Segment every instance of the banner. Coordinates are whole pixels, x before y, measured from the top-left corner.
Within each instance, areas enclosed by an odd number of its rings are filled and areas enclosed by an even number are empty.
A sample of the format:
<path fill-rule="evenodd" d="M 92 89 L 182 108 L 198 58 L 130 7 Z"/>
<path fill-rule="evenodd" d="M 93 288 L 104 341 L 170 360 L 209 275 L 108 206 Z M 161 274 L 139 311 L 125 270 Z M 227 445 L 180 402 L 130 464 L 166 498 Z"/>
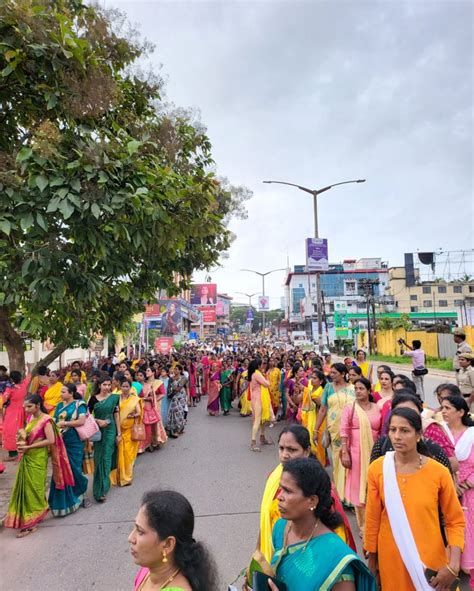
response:
<path fill-rule="evenodd" d="M 269 310 L 269 297 L 263 295 L 258 297 L 258 310 L 261 311 L 265 311 Z"/>
<path fill-rule="evenodd" d="M 173 346 L 174 340 L 172 337 L 159 337 L 155 339 L 155 350 L 157 354 L 169 354 Z"/>
<path fill-rule="evenodd" d="M 306 251 L 307 271 L 328 271 L 329 266 L 328 259 L 328 244 L 327 239 L 313 238 L 306 238 Z"/>
<path fill-rule="evenodd" d="M 198 308 L 201 313 L 202 320 L 203 324 L 212 324 L 216 323 L 216 307 L 214 306 L 198 306 Z"/>
<path fill-rule="evenodd" d="M 210 283 L 206 283 L 202 284 L 191 284 L 191 305 L 201 306 L 216 305 L 217 297 L 217 285 Z"/>
<path fill-rule="evenodd" d="M 173 336 L 181 333 L 181 307 L 178 301 L 174 300 L 160 300 L 159 305 L 161 314 L 162 336 Z"/>
<path fill-rule="evenodd" d="M 254 313 L 253 308 L 248 308 L 247 311 L 246 317 L 247 321 L 253 321 L 254 317 Z"/>

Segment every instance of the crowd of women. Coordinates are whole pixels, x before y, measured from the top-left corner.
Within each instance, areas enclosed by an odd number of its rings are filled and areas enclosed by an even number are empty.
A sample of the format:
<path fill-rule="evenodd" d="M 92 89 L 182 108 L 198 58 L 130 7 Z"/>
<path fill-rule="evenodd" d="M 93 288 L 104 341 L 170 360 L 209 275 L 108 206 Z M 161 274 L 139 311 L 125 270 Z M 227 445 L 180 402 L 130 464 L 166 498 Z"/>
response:
<path fill-rule="evenodd" d="M 17 538 L 32 534 L 49 511 L 56 517 L 65 516 L 92 504 L 87 495 L 89 483 L 88 475 L 92 477 L 92 495 L 99 504 L 105 502 L 111 486 L 128 486 L 132 484 L 134 467 L 138 455 L 146 451 L 151 452 L 165 444 L 168 438 L 177 438 L 184 434 L 189 406 L 197 403 L 196 388 L 187 358 L 183 358 L 185 365 L 180 364 L 178 357 L 164 357 L 157 359 L 136 359 L 130 363 L 125 359 L 112 367 L 95 370 L 88 375 L 76 363 L 66 373 L 41 367 L 34 378 L 13 370 L 8 376 L 6 368 L 1 372 L 0 391 L 2 412 L 1 431 L 3 448 L 8 454 L 7 462 L 18 462 L 16 477 L 3 527 L 20 529 Z M 51 459 L 52 474 L 47 492 L 47 472 L 49 455 Z M 1 472 L 6 469 L 2 463 Z"/>
<path fill-rule="evenodd" d="M 414 383 L 404 374 L 394 375 L 389 366 L 372 367 L 363 351 L 334 364 L 331 357 L 250 344 L 242 349 L 225 351 L 184 347 L 179 354 L 151 359 L 122 360 L 119 366 L 107 362 L 87 379 L 76 366 L 62 381 L 58 375 L 38 376 L 29 384 L 13 373 L 2 397 L 8 402 L 4 420 L 4 445 L 13 457 L 19 451 L 21 459 L 5 525 L 22 528 L 20 534 L 31 531 L 49 508 L 40 494 L 26 491 L 34 471 L 37 484 L 45 475 L 48 447 L 54 450 L 49 503 L 53 515 L 65 515 L 88 503 L 85 473 L 93 473 L 93 495 L 97 502 L 105 501 L 110 485 L 131 485 L 136 454 L 162 446 L 167 437 L 179 437 L 184 432 L 188 410 L 205 395 L 210 417 L 227 416 L 233 408 L 251 420 L 250 451 L 259 452 L 273 441 L 265 427 L 285 421 L 278 440 L 279 463 L 269 477 L 262 497 L 258 541 L 245 578 L 249 589 L 263 576 L 264 589 L 298 591 L 335 590 L 403 590 L 456 589 L 463 570 L 474 588 L 474 427 L 465 398 L 455 384 L 442 384 L 436 389 L 437 408 L 428 408 L 417 395 Z M 137 576 L 135 590 L 176 589 L 199 591 L 217 589 L 214 566 L 204 546 L 193 539 L 194 516 L 188 500 L 171 490 L 146 494 L 129 538 L 133 559 L 142 567 Z M 18 408 L 31 416 L 22 435 L 20 418 L 9 414 L 16 405 L 14 391 L 24 398 Z M 359 531 L 353 535 L 344 510 L 355 512 Z M 91 426 L 91 416 L 99 430 L 83 440 L 80 427 Z M 357 544 L 363 548 L 363 559 L 357 553 Z"/>

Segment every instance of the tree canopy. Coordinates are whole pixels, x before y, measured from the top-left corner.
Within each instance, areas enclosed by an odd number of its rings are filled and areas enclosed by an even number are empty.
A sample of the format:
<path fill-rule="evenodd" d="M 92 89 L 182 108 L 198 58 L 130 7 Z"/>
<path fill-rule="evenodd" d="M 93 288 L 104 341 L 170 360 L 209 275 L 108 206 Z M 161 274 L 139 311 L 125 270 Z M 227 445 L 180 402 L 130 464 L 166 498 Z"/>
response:
<path fill-rule="evenodd" d="M 94 333 L 120 329 L 160 288 L 174 294 L 189 280 L 194 270 L 209 268 L 229 246 L 230 234 L 226 226 L 231 211 L 241 205 L 242 190 L 233 197 L 227 183 L 222 185 L 209 170 L 213 163 L 209 137 L 184 115 L 174 115 L 161 108 L 160 84 L 139 75 L 133 66 L 146 49 L 144 42 L 118 34 L 111 14 L 77 0 L 0 0 L 0 337 L 6 344 L 12 368 L 22 369 L 24 361 L 21 333 L 40 339 L 50 338 L 60 349 L 88 342 Z"/>

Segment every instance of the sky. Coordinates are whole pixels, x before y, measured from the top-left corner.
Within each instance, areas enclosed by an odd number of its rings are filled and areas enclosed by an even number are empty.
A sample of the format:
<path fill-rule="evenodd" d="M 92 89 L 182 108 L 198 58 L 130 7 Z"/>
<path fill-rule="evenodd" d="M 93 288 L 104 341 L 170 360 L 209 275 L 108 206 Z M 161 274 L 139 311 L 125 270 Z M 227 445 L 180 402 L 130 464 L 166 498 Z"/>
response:
<path fill-rule="evenodd" d="M 221 267 L 194 276 L 198 283 L 209 274 L 220 292 L 229 293 L 237 301 L 248 301 L 236 292 L 261 292 L 261 279 L 255 274 L 239 271 L 245 267 L 262 272 L 305 263 L 304 238 L 314 235 L 312 197 L 294 188 L 261 183 L 264 179 L 288 181 L 315 189 L 342 181 L 365 178 L 367 182 L 336 187 L 318 197 L 319 235 L 328 239 L 330 262 L 379 256 L 391 266 L 402 264 L 404 252 L 473 249 L 473 3 L 454 0 L 312 1 L 142 1 L 101 0 L 99 4 L 120 8 L 156 48 L 148 63 L 165 78 L 167 99 L 180 106 L 197 110 L 212 142 L 218 175 L 227 176 L 232 184 L 247 186 L 253 193 L 246 220 L 232 222 L 230 227 L 237 237 Z M 272 308 L 279 307 L 285 275 L 281 270 L 266 277 L 266 290 Z"/>

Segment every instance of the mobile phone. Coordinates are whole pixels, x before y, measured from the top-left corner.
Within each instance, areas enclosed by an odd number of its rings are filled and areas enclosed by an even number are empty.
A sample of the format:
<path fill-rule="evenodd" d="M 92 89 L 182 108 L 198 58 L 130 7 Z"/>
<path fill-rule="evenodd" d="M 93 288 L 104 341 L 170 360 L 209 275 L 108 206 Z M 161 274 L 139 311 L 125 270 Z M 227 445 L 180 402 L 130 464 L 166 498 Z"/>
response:
<path fill-rule="evenodd" d="M 273 577 L 271 577 L 262 572 L 257 571 L 253 573 L 252 591 L 269 591 L 268 578 L 276 585 L 278 591 L 288 591 L 287 585 L 284 582 Z"/>
<path fill-rule="evenodd" d="M 438 574 L 435 570 L 428 568 L 426 568 L 424 572 L 425 572 L 425 577 L 429 584 L 431 580 L 431 579 L 437 575 Z M 452 583 L 450 586 L 450 590 L 455 591 L 457 590 L 460 583 L 460 579 L 456 578 Z"/>

